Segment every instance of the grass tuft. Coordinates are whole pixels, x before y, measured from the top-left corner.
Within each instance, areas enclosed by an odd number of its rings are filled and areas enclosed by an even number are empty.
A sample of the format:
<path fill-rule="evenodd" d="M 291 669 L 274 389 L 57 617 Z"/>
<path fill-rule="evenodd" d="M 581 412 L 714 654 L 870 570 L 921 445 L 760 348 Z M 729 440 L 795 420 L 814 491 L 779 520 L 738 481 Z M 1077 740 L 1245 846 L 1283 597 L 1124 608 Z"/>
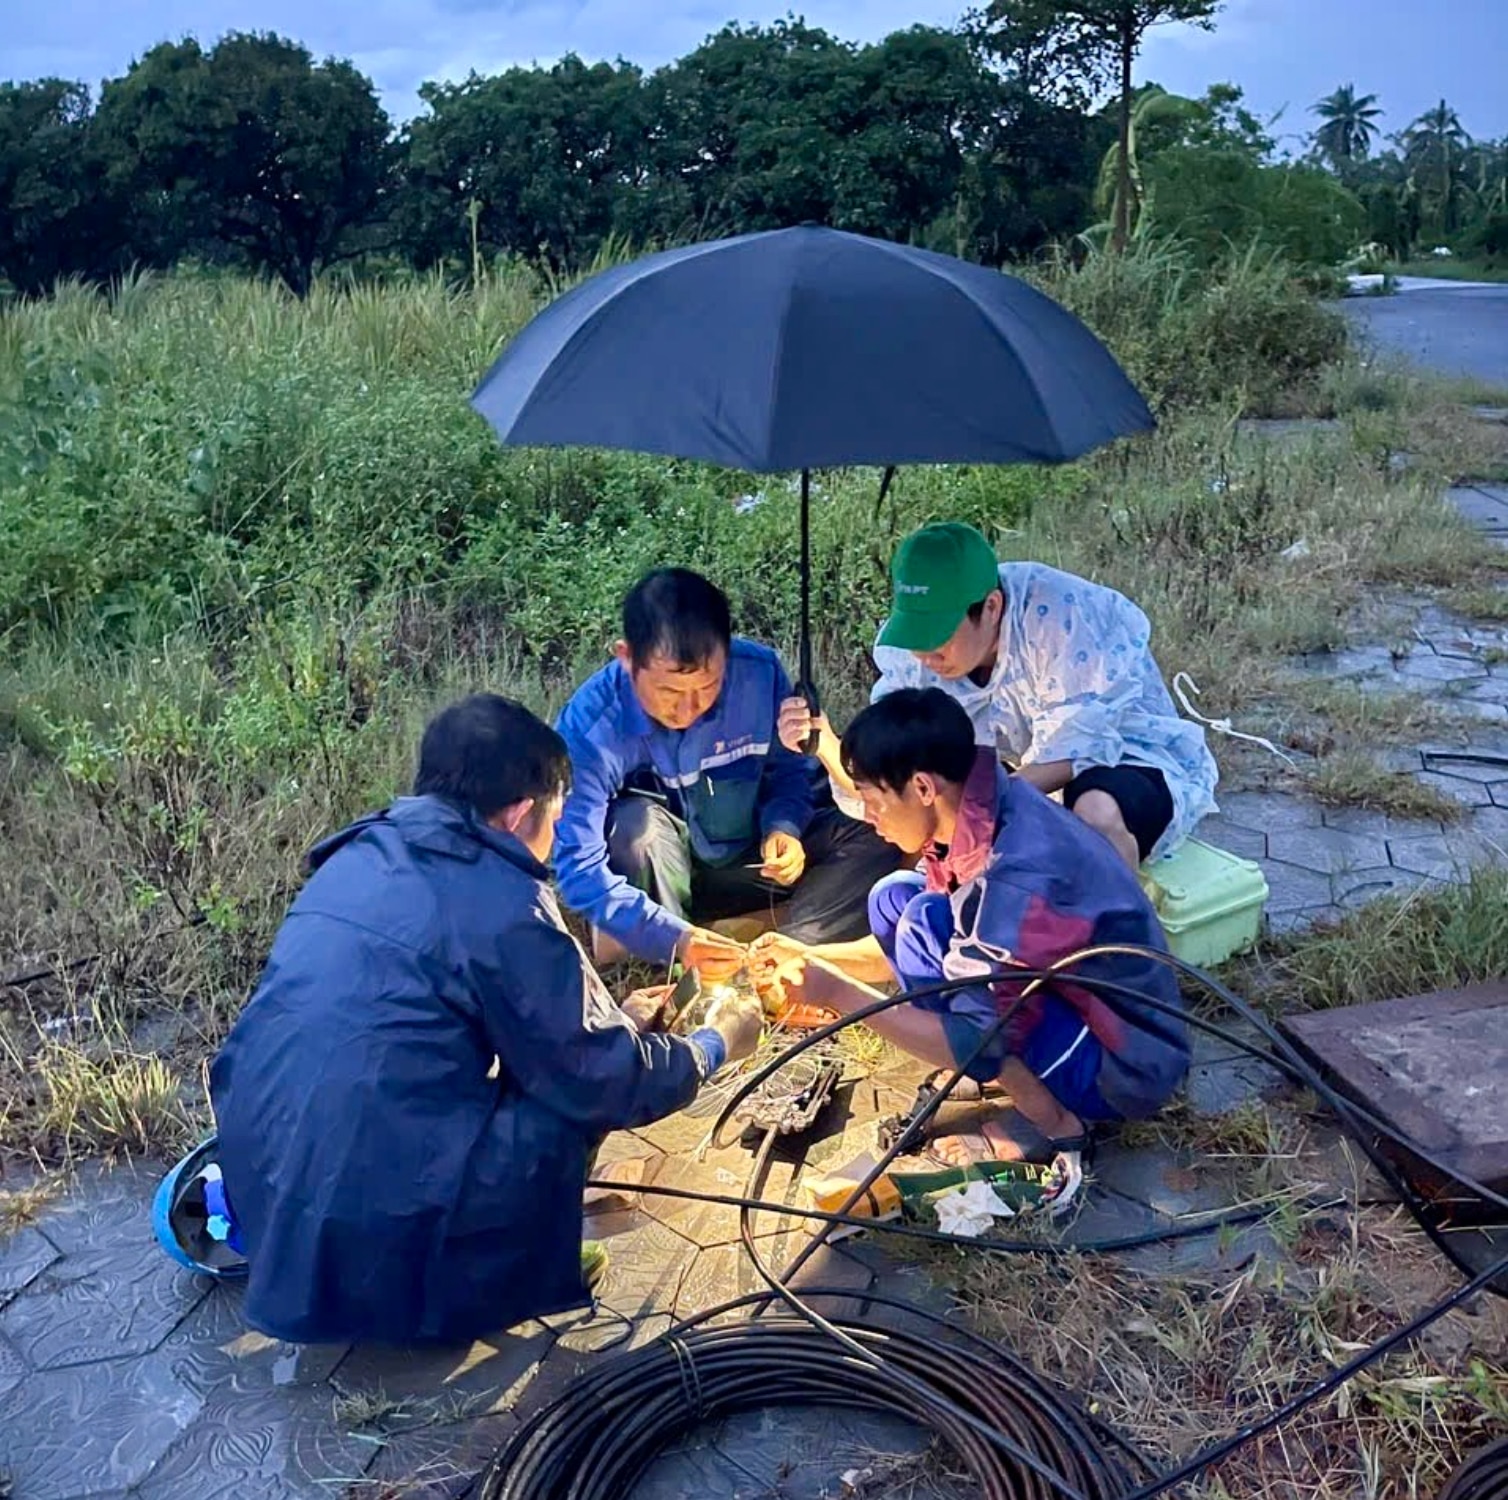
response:
<path fill-rule="evenodd" d="M 1402 819 L 1430 820 L 1453 823 L 1465 817 L 1466 807 L 1461 801 L 1417 780 L 1412 774 L 1388 770 L 1364 752 L 1343 751 L 1325 758 L 1305 783 L 1305 789 L 1323 804 L 1339 807 L 1358 807 Z"/>

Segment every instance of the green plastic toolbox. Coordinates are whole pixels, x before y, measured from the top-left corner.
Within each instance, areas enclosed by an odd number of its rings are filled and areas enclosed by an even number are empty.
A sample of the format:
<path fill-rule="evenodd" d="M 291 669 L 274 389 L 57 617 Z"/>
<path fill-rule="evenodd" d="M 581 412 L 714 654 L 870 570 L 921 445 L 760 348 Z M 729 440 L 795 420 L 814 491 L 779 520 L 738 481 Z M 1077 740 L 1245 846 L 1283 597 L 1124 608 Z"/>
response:
<path fill-rule="evenodd" d="M 1141 867 L 1140 880 L 1156 909 L 1174 955 L 1200 967 L 1212 967 L 1233 956 L 1250 950 L 1258 939 L 1268 888 L 1260 864 L 1190 837 L 1170 853 L 1147 862 Z"/>

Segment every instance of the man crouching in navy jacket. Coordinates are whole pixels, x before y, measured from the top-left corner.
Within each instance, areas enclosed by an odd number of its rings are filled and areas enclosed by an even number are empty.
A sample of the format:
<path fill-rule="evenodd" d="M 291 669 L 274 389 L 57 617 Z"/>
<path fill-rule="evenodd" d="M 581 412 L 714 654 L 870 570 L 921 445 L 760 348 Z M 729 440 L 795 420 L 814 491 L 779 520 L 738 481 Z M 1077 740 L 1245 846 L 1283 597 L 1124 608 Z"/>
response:
<path fill-rule="evenodd" d="M 783 746 L 775 729 L 781 704 L 793 689 L 774 650 L 732 635 L 729 601 L 712 583 L 694 572 L 670 567 L 648 574 L 626 596 L 615 659 L 578 689 L 557 721 L 573 764 L 573 784 L 560 827 L 556 853 L 556 877 L 564 903 L 585 915 L 596 930 L 636 957 L 666 965 L 675 957 L 710 978 L 726 977 L 745 962 L 745 949 L 704 924 L 778 906 L 778 929 L 803 944 L 851 940 L 866 935 L 868 890 L 898 867 L 900 856 L 864 823 L 837 810 L 817 762 Z"/>
<path fill-rule="evenodd" d="M 655 1031 L 665 992 L 639 991 L 620 1009 L 565 928 L 545 869 L 571 768 L 561 737 L 517 703 L 485 693 L 446 708 L 425 729 L 414 793 L 328 839 L 309 858 L 314 871 L 282 924 L 260 983 L 211 1068 L 211 1093 L 219 1130 L 218 1157 L 231 1216 L 250 1268 L 245 1314 L 256 1329 L 300 1342 L 463 1340 L 584 1304 L 606 1261 L 600 1245 L 582 1243 L 584 1178 L 597 1143 L 608 1131 L 647 1123 L 687 1105 L 710 1072 L 756 1048 L 762 1019 L 757 1000 L 726 997 L 688 1039 Z"/>

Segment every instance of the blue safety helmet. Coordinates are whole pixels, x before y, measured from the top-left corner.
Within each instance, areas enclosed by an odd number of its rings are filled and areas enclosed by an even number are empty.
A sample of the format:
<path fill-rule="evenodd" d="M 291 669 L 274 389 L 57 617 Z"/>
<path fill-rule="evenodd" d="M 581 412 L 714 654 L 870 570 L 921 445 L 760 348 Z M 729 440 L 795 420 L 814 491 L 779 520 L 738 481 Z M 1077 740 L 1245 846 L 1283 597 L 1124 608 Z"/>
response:
<path fill-rule="evenodd" d="M 162 1248 L 174 1261 L 192 1271 L 221 1280 L 244 1279 L 249 1272 L 238 1227 L 233 1220 L 217 1160 L 217 1137 L 211 1136 L 177 1163 L 159 1185 L 152 1204 L 153 1230 Z"/>

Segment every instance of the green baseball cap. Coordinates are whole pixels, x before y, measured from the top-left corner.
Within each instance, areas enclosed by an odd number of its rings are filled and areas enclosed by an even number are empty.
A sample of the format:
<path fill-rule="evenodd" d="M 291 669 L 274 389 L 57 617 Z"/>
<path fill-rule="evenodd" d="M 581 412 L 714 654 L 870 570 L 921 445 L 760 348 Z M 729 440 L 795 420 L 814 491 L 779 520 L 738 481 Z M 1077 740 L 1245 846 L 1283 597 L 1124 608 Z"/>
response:
<path fill-rule="evenodd" d="M 949 522 L 926 525 L 903 539 L 893 557 L 890 569 L 894 590 L 892 613 L 879 634 L 879 644 L 917 652 L 933 651 L 944 644 L 963 622 L 968 610 L 1000 586 L 998 560 L 991 544 L 979 530 L 965 523 Z"/>

